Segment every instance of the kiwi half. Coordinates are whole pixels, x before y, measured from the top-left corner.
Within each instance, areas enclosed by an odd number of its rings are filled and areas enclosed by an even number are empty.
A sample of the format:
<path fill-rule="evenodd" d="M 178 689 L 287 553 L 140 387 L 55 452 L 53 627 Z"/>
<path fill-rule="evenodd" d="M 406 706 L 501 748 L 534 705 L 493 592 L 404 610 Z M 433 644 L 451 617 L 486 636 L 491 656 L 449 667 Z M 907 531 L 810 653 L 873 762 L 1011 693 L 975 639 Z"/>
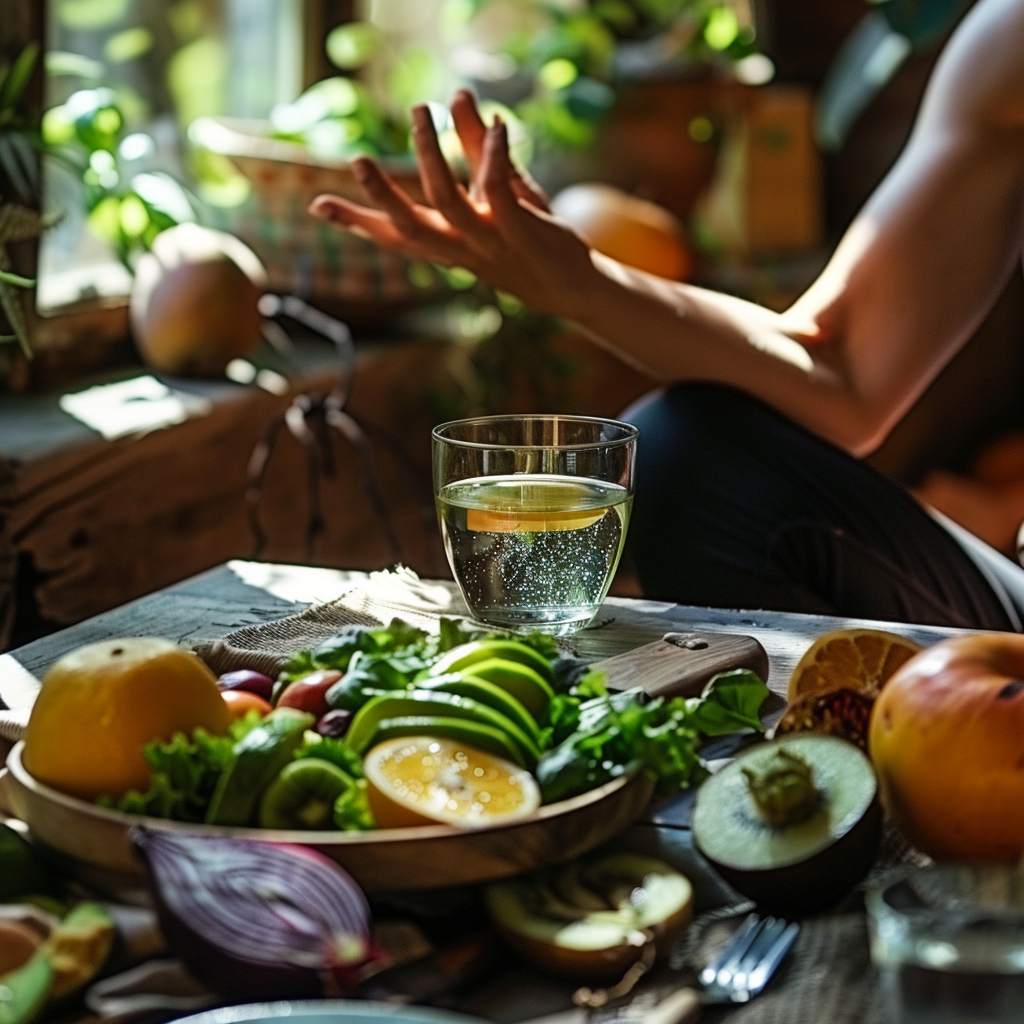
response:
<path fill-rule="evenodd" d="M 691 883 L 684 876 L 659 860 L 637 854 L 621 853 L 575 863 L 548 872 L 491 885 L 486 892 L 486 903 L 492 919 L 508 945 L 523 957 L 548 972 L 576 980 L 615 981 L 640 957 L 646 944 L 653 942 L 658 956 L 665 956 L 691 915 L 693 895 Z"/>
<path fill-rule="evenodd" d="M 755 901 L 763 911 L 786 916 L 801 916 L 833 905 L 865 876 L 877 857 L 881 837 L 882 815 L 874 771 L 867 757 L 854 744 L 830 735 L 797 734 L 751 748 L 704 782 L 697 794 L 692 826 L 695 846 L 733 888 Z"/>

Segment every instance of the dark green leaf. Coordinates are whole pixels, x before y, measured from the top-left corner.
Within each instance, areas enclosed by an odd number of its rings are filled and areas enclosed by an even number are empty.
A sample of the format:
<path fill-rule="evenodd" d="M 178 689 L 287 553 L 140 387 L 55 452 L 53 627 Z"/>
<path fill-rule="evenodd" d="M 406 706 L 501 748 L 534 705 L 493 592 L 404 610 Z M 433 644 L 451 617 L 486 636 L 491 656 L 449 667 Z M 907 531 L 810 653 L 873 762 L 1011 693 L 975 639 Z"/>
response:
<path fill-rule="evenodd" d="M 305 741 L 295 754 L 295 759 L 306 758 L 318 758 L 330 762 L 340 768 L 355 779 L 363 777 L 362 757 L 354 752 L 343 739 L 321 737 L 315 733 L 307 733 Z"/>
<path fill-rule="evenodd" d="M 715 675 L 707 685 L 701 697 L 687 701 L 690 724 L 706 736 L 718 736 L 746 729 L 762 732 L 763 728 L 759 715 L 761 705 L 770 692 L 767 686 L 755 673 L 748 669 L 737 669 Z"/>
<path fill-rule="evenodd" d="M 5 173 L 11 184 L 22 198 L 29 199 L 33 196 L 32 178 L 22 164 L 22 155 L 14 141 L 14 133 L 0 132 L 0 167 Z"/>
<path fill-rule="evenodd" d="M 364 831 L 377 828 L 366 795 L 366 784 L 363 779 L 353 780 L 353 785 L 346 789 L 335 801 L 333 813 L 334 824 L 339 829 L 349 831 Z"/>
<path fill-rule="evenodd" d="M 12 109 L 20 98 L 32 75 L 39 53 L 39 45 L 35 42 L 30 42 L 22 50 L 0 85 L 0 110 Z"/>
<path fill-rule="evenodd" d="M 0 281 L 12 285 L 24 288 L 33 288 L 36 283 L 34 279 L 28 279 L 12 273 L 0 270 Z"/>

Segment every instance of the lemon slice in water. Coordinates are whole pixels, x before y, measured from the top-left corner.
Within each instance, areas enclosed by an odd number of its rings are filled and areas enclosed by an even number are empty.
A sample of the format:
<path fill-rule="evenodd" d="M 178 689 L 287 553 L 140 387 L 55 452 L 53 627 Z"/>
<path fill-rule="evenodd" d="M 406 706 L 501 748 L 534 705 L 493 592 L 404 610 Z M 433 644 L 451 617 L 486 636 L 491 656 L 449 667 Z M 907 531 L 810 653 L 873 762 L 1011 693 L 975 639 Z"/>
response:
<path fill-rule="evenodd" d="M 552 532 L 585 529 L 600 520 L 608 512 L 607 508 L 588 510 L 546 511 L 490 510 L 469 508 L 466 512 L 466 526 L 468 531 L 501 533 L 518 532 Z"/>

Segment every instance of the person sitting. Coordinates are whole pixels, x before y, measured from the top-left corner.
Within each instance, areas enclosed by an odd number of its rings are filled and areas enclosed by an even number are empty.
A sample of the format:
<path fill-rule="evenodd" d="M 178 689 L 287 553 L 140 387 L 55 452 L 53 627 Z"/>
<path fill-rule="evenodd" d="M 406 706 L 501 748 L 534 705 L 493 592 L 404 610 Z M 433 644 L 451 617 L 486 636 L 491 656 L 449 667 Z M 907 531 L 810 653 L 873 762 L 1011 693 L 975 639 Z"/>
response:
<path fill-rule="evenodd" d="M 469 271 L 543 312 L 571 319 L 593 338 L 665 385 L 627 414 L 641 429 L 631 553 L 645 595 L 689 604 L 796 611 L 957 626 L 1020 630 L 1024 604 L 1024 571 L 955 525 L 925 510 L 909 493 L 859 460 L 878 445 L 979 325 L 1022 260 L 1024 235 L 1024 0 L 980 0 L 959 25 L 940 58 L 906 149 L 845 233 L 825 270 L 791 308 L 780 314 L 734 297 L 651 276 L 603 257 L 549 213 L 543 196 L 510 161 L 506 126 L 499 120 L 486 127 L 469 92 L 457 93 L 451 109 L 471 173 L 468 191 L 456 180 L 442 155 L 427 108 L 413 110 L 413 139 L 427 205 L 414 203 L 370 158 L 352 163 L 370 206 L 321 195 L 310 212 L 389 249 Z"/>

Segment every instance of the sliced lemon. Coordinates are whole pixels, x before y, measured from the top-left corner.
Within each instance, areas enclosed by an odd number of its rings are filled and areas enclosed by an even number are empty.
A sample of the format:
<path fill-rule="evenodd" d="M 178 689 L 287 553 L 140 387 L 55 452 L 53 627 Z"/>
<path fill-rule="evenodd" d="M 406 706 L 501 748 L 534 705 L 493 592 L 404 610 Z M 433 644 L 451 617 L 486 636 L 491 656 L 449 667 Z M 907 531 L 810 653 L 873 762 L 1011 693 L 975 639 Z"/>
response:
<path fill-rule="evenodd" d="M 507 761 L 460 742 L 431 736 L 395 737 L 374 747 L 366 757 L 364 765 L 369 803 L 379 827 L 386 828 L 440 823 L 469 828 L 512 821 L 532 814 L 540 806 L 541 798 L 538 786 L 530 773 Z"/>
<path fill-rule="evenodd" d="M 494 510 L 469 508 L 466 512 L 466 527 L 468 531 L 499 533 L 522 532 L 554 532 L 584 529 L 596 523 L 608 512 L 607 508 L 591 510 L 545 511 Z"/>

